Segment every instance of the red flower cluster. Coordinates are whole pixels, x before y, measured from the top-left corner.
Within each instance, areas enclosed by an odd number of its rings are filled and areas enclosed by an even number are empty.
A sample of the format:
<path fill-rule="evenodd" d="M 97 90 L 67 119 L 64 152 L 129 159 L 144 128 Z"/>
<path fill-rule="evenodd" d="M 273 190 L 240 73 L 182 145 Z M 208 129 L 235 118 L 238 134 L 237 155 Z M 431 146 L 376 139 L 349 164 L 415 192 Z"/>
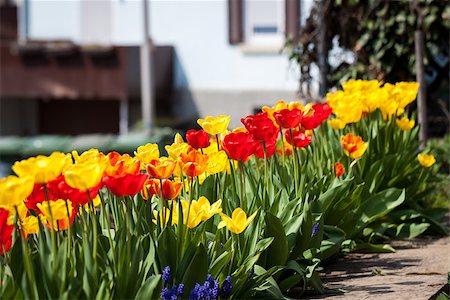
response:
<path fill-rule="evenodd" d="M 198 131 L 191 129 L 186 132 L 186 139 L 189 145 L 194 148 L 197 149 L 205 148 L 209 146 L 210 144 L 209 135 L 203 130 L 198 130 Z"/>
<path fill-rule="evenodd" d="M 254 140 L 260 141 L 264 141 L 266 144 L 269 143 L 275 139 L 276 140 L 278 134 L 278 130 L 271 119 L 269 119 L 267 113 L 263 112 L 264 113 L 259 113 L 255 115 L 250 115 L 245 118 L 242 118 L 241 121 L 250 134 L 253 136 Z"/>
<path fill-rule="evenodd" d="M 46 184 L 35 184 L 33 191 L 30 196 L 26 199 L 25 204 L 27 208 L 35 211 L 40 212 L 36 204 L 46 201 L 54 201 L 59 199 L 70 200 L 74 207 L 81 205 L 87 204 L 91 200 L 95 198 L 99 190 L 102 186 L 102 183 L 100 183 L 96 186 L 92 188 L 87 191 L 83 191 L 70 187 L 66 182 L 63 175 L 60 176 L 50 181 Z"/>
<path fill-rule="evenodd" d="M 271 157 L 276 151 L 276 143 L 278 132 L 278 128 L 274 125 L 273 121 L 269 118 L 266 112 L 251 115 L 241 119 L 241 121 L 252 137 L 256 142 L 254 144 L 253 153 L 258 157 L 263 159 L 265 157 L 264 152 L 264 146 L 266 149 L 266 157 Z"/>
<path fill-rule="evenodd" d="M 12 243 L 12 234 L 14 227 L 14 225 L 8 225 L 7 221 L 8 219 L 9 214 L 7 210 L 2 208 L 0 208 L 0 255 L 2 255 L 6 252 L 8 252 L 11 247 Z"/>

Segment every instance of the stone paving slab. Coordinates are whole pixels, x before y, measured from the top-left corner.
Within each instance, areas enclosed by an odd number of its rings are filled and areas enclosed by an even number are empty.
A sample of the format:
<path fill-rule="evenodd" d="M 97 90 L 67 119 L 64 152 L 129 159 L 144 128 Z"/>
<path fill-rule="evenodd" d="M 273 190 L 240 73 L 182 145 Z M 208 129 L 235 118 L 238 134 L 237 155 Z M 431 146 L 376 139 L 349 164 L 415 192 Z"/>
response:
<path fill-rule="evenodd" d="M 450 272 L 450 237 L 437 238 L 423 237 L 412 240 L 391 241 L 391 245 L 398 251 L 394 253 L 381 253 L 377 254 L 353 253 L 339 259 L 334 263 L 326 267 L 321 277 L 327 289 L 326 295 L 315 295 L 305 296 L 309 299 L 429 299 L 448 283 L 448 272 Z"/>

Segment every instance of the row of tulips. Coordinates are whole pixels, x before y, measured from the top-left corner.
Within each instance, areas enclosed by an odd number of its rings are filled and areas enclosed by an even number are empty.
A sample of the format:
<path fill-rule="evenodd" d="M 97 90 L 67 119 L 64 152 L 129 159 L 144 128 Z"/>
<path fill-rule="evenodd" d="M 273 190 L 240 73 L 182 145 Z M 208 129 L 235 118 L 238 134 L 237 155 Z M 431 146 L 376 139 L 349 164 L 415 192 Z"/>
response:
<path fill-rule="evenodd" d="M 421 201 L 431 187 L 434 159 L 429 153 L 417 153 L 417 130 L 403 114 L 408 103 L 414 100 L 417 90 L 415 82 L 381 86 L 379 82 L 351 81 L 344 85 L 344 90 L 328 95 L 329 103 L 305 105 L 280 101 L 272 107 L 263 107 L 262 112 L 241 119 L 243 126 L 228 132 L 229 116 L 199 118 L 200 130 L 188 130 L 184 138 L 177 133 L 173 144 L 164 146 L 167 156 L 162 156 L 157 144 L 148 144 L 137 148 L 133 156 L 114 152 L 105 154 L 93 149 L 80 154 L 74 151 L 70 154 L 56 152 L 48 156 L 38 156 L 17 162 L 11 167 L 15 174 L 0 180 L 0 251 L 2 255 L 0 295 L 4 297 L 47 298 L 124 298 L 203 299 L 299 296 L 308 289 L 323 291 L 319 275 L 320 263 L 340 253 L 361 249 L 376 251 L 394 251 L 385 241 L 394 236 L 414 237 L 430 229 L 445 233 L 435 218 L 439 213 L 423 206 Z M 387 103 L 392 97 L 394 104 Z M 327 121 L 333 113 L 335 118 Z"/>

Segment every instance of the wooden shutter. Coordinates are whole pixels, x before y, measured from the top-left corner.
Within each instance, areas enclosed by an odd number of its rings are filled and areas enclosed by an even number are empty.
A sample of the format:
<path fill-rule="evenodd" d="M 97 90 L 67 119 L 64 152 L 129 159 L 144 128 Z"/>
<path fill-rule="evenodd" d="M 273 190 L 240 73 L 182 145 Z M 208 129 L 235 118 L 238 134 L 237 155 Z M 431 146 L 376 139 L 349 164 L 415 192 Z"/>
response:
<path fill-rule="evenodd" d="M 228 0 L 228 17 L 229 43 L 233 45 L 243 42 L 243 0 Z"/>
<path fill-rule="evenodd" d="M 287 38 L 291 38 L 295 41 L 297 41 L 299 36 L 300 24 L 300 4 L 299 0 L 285 0 L 285 9 L 286 21 L 285 26 L 286 24 L 286 29 L 285 33 Z"/>

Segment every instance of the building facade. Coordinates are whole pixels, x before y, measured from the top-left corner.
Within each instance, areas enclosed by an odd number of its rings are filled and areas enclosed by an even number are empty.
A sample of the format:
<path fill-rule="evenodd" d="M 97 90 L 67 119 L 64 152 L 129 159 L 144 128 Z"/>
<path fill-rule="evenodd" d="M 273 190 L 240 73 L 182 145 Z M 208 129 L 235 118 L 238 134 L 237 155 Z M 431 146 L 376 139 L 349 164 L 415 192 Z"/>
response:
<path fill-rule="evenodd" d="M 287 56 L 282 51 L 286 36 L 290 34 L 294 37 L 308 13 L 312 1 L 304 0 L 192 0 L 187 1 L 153 0 L 149 2 L 150 36 L 155 46 L 169 46 L 173 48 L 173 62 L 172 91 L 167 99 L 161 100 L 170 102 L 170 107 L 174 122 L 180 123 L 209 115 L 227 114 L 232 117 L 231 126 L 240 126 L 239 118 L 252 113 L 263 105 L 271 105 L 281 98 L 289 101 L 297 98 L 298 80 L 298 69 L 290 64 Z M 62 0 L 58 1 L 36 0 L 22 0 L 17 3 L 22 9 L 19 13 L 19 38 L 31 40 L 68 40 L 78 45 L 139 46 L 143 39 L 143 6 L 141 0 Z M 129 71 L 130 82 L 139 82 L 139 64 Z M 139 104 L 130 105 L 129 114 L 138 116 Z M 161 70 L 156 69 L 154 71 L 156 77 Z"/>

